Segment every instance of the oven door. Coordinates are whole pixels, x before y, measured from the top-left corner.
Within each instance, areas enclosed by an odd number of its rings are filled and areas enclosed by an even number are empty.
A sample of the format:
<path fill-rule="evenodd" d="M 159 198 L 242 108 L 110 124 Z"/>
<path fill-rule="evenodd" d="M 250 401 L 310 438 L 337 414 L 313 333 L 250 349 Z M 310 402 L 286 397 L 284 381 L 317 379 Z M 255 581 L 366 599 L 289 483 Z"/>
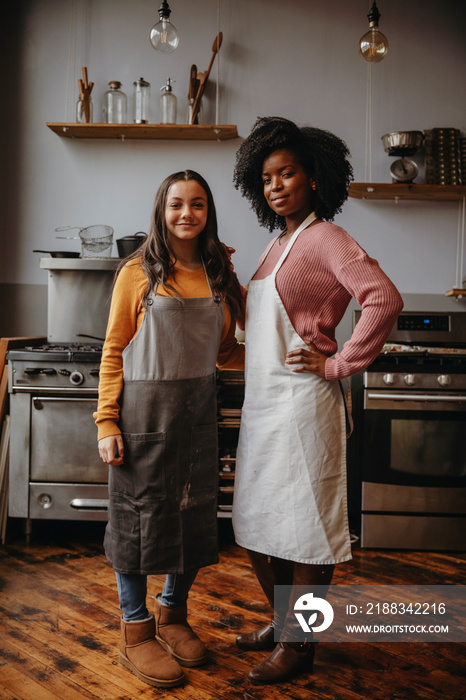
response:
<path fill-rule="evenodd" d="M 408 391 L 390 391 L 366 388 L 363 415 L 363 432 L 361 444 L 363 471 L 363 481 L 376 483 L 421 486 L 447 486 L 451 487 L 466 486 L 466 452 L 464 448 L 466 429 L 466 396 L 458 394 Z"/>
<path fill-rule="evenodd" d="M 31 395 L 30 482 L 47 482 L 91 484 L 96 483 L 107 484 L 108 467 L 100 460 L 97 445 L 97 431 L 92 415 L 97 406 L 97 397 L 70 396 Z"/>
<path fill-rule="evenodd" d="M 466 404 L 463 396 L 423 394 L 412 391 L 390 391 L 366 389 L 361 445 L 363 477 L 361 499 L 361 546 L 372 548 L 463 551 L 466 546 L 466 453 L 464 449 L 464 437 L 466 433 Z"/>

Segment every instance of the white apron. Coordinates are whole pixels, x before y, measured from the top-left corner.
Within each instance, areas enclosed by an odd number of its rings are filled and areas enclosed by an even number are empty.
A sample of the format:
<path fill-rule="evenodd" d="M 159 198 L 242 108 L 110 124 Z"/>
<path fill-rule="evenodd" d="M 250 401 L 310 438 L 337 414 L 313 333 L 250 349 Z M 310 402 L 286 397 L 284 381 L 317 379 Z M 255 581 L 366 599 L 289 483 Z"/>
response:
<path fill-rule="evenodd" d="M 316 218 L 313 213 L 295 231 L 271 275 L 261 280 L 252 280 L 248 287 L 245 336 L 246 347 L 245 370 L 245 395 L 237 453 L 233 511 L 233 526 L 237 543 L 245 548 L 279 558 L 310 564 L 331 564 L 349 560 L 351 555 L 347 510 L 345 414 L 342 393 L 338 382 L 326 380 L 312 373 L 292 373 L 292 366 L 285 364 L 286 353 L 294 349 L 307 347 L 293 327 L 276 288 L 276 275 L 300 233 Z"/>

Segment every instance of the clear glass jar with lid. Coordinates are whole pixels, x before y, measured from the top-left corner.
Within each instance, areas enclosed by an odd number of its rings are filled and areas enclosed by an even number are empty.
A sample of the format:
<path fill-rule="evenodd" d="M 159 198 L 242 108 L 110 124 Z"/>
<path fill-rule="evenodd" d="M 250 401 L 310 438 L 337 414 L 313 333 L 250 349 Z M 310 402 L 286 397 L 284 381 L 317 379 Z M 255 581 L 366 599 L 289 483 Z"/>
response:
<path fill-rule="evenodd" d="M 133 97 L 133 119 L 135 124 L 142 124 L 149 123 L 150 115 L 150 83 L 141 78 L 133 83 L 134 88 Z"/>
<path fill-rule="evenodd" d="M 109 85 L 109 90 L 105 92 L 103 99 L 102 112 L 102 119 L 103 123 L 115 123 L 122 124 L 127 122 L 127 95 L 120 89 L 122 84 L 118 81 L 111 81 L 107 84 Z"/>

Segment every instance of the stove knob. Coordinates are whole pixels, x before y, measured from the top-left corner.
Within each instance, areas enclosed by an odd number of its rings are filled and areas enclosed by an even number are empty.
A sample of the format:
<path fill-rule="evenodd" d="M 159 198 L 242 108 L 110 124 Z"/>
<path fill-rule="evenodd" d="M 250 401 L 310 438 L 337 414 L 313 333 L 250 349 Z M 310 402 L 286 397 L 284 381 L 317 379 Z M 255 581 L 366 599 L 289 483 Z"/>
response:
<path fill-rule="evenodd" d="M 76 370 L 70 374 L 69 379 L 72 384 L 76 386 L 77 386 L 83 383 L 84 379 L 84 377 L 82 373 Z"/>
<path fill-rule="evenodd" d="M 403 377 L 406 385 L 411 386 L 415 384 L 416 380 L 416 376 L 413 374 L 407 374 Z"/>
<path fill-rule="evenodd" d="M 393 374 L 391 373 L 387 373 L 383 375 L 383 382 L 388 385 L 390 385 L 394 384 L 395 380 L 395 378 Z"/>
<path fill-rule="evenodd" d="M 48 509 L 52 507 L 53 503 L 52 497 L 48 494 L 47 493 L 43 493 L 38 496 L 37 501 L 39 506 L 44 509 Z"/>
<path fill-rule="evenodd" d="M 437 377 L 438 384 L 441 386 L 445 387 L 450 385 L 452 380 L 450 376 L 442 374 Z"/>

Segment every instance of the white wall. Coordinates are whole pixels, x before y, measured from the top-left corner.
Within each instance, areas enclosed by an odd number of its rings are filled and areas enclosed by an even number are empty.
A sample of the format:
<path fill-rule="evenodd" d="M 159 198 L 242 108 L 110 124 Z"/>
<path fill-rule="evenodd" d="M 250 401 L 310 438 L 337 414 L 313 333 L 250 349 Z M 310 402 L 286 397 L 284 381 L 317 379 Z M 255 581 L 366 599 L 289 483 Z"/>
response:
<path fill-rule="evenodd" d="M 220 123 L 236 124 L 241 137 L 248 134 L 256 116 L 278 115 L 333 131 L 349 143 L 356 181 L 365 180 L 367 65 L 357 53 L 357 42 L 366 29 L 370 0 L 292 0 L 285 4 L 278 0 L 171 0 L 172 20 L 181 34 L 178 50 L 165 56 L 154 51 L 148 40 L 149 30 L 158 18 L 155 0 L 24 0 L 15 7 L 5 30 L 8 100 L 2 136 L 7 159 L 7 176 L 2 194 L 4 216 L 0 262 L 0 282 L 7 285 L 46 285 L 47 280 L 32 249 L 76 249 L 80 242 L 56 240 L 55 227 L 69 225 L 111 224 L 117 237 L 147 229 L 154 195 L 161 180 L 170 173 L 187 167 L 199 170 L 211 184 L 217 205 L 222 240 L 238 249 L 233 261 L 242 282 L 247 282 L 269 238 L 232 184 L 232 173 L 239 140 L 220 143 L 160 141 L 75 141 L 58 137 L 45 127 L 47 121 L 73 121 L 80 67 L 87 64 L 90 78 L 94 82 L 95 122 L 100 110 L 100 100 L 110 80 L 120 80 L 131 104 L 132 82 L 142 76 L 152 84 L 153 121 L 159 121 L 155 102 L 168 74 L 176 81 L 174 91 L 178 98 L 178 121 L 184 121 L 189 70 L 192 62 L 205 71 L 210 60 L 212 43 L 217 31 L 217 7 L 224 39 L 220 54 Z M 388 131 L 452 126 L 466 132 L 466 91 L 463 84 L 466 65 L 466 3 L 462 0 L 377 0 L 381 12 L 380 29 L 389 37 L 390 52 L 384 61 L 372 67 L 372 180 L 390 182 L 390 158 L 383 151 L 381 136 Z M 404 294 L 442 294 L 455 285 L 458 203 L 404 202 L 364 202 L 350 198 L 336 222 L 345 227 L 381 265 Z M 207 122 L 215 118 L 215 87 L 212 81 L 203 104 Z M 14 312 L 23 318 L 27 311 L 20 303 Z"/>

